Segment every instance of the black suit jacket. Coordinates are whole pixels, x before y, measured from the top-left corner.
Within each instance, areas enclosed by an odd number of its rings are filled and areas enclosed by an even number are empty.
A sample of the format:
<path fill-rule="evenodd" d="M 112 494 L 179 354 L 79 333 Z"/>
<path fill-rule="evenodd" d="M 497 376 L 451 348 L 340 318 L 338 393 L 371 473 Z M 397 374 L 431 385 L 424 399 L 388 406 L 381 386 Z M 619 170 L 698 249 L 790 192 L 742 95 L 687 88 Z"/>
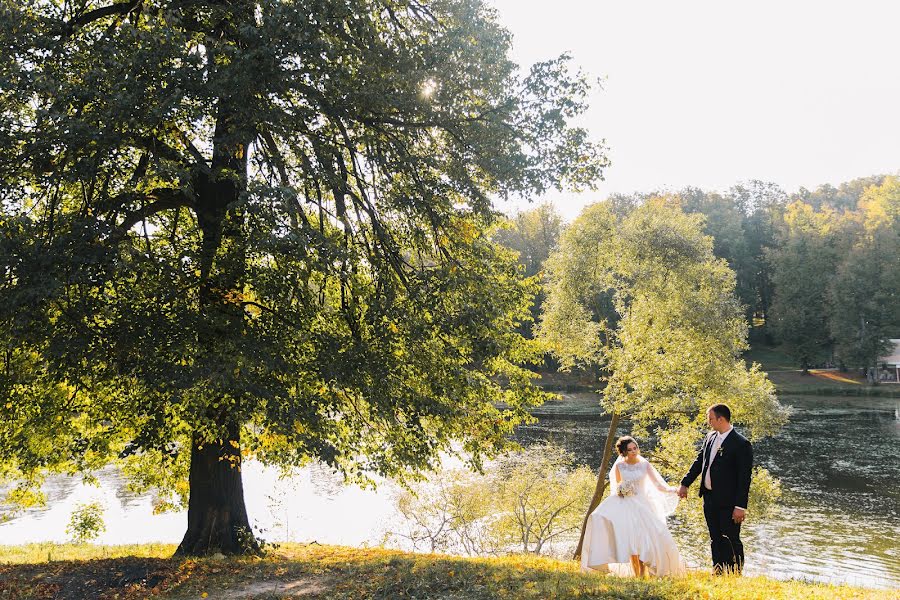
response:
<path fill-rule="evenodd" d="M 704 498 L 705 503 L 720 507 L 740 507 L 747 508 L 753 461 L 752 444 L 733 428 L 723 442 L 715 459 L 709 467 L 712 490 L 706 490 L 701 478 L 699 495 Z M 715 432 L 711 432 L 705 440 L 696 459 L 681 484 L 688 488 L 702 473 L 708 459 L 707 454 L 711 449 L 715 439 Z"/>

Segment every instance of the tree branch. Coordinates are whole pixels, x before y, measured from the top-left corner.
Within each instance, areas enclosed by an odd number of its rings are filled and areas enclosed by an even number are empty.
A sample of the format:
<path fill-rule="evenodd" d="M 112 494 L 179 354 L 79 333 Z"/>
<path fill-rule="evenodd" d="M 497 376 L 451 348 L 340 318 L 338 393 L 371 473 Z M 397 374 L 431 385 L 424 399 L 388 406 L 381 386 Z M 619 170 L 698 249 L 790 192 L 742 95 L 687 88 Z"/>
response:
<path fill-rule="evenodd" d="M 124 220 L 118 227 L 119 235 L 123 236 L 137 223 L 162 211 L 174 208 L 191 206 L 194 204 L 184 191 L 178 188 L 158 188 L 144 195 L 144 199 L 153 201 L 141 208 L 126 214 Z"/>
<path fill-rule="evenodd" d="M 98 8 L 83 14 L 66 22 L 63 36 L 68 37 L 78 28 L 112 15 L 118 15 L 123 16 L 128 14 L 141 5 L 142 0 L 130 0 Z"/>
<path fill-rule="evenodd" d="M 278 148 L 275 140 L 271 133 L 268 129 L 265 129 L 259 134 L 272 158 L 279 173 L 280 181 L 282 187 L 290 187 L 290 179 L 287 172 L 286 161 Z"/>
<path fill-rule="evenodd" d="M 136 146 L 150 152 L 154 155 L 186 166 L 193 166 L 194 163 L 190 161 L 179 151 L 156 137 L 148 136 L 137 136 L 131 139 Z M 195 165 L 202 170 L 209 171 L 209 166 L 203 161 Z"/>

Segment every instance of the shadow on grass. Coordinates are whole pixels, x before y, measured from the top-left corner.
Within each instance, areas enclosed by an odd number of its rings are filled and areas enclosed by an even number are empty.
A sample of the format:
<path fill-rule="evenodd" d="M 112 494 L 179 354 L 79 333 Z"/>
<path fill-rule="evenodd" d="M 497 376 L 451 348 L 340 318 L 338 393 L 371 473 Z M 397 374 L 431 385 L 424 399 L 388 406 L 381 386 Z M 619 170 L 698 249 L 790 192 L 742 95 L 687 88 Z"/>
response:
<path fill-rule="evenodd" d="M 129 558 L 101 559 L 85 561 L 70 560 L 32 564 L 0 565 L 0 600 L 38 599 L 81 600 L 89 598 L 113 597 L 117 593 L 134 593 L 140 598 L 167 580 L 171 580 L 178 570 L 180 564 L 172 559 L 127 557 Z"/>
<path fill-rule="evenodd" d="M 631 579 L 581 573 L 577 563 L 524 555 L 471 559 L 453 556 L 412 554 L 383 549 L 367 549 L 317 545 L 288 544 L 266 558 L 175 559 L 134 557 L 0 565 L 0 599 L 107 599 L 130 600 L 149 597 L 185 600 L 189 598 L 226 599 L 253 598 L 257 600 L 295 598 L 318 600 L 470 599 L 474 600 L 513 599 L 597 599 L 680 600 L 686 598 L 774 599 L 778 598 L 867 599 L 892 597 L 889 592 L 839 586 L 778 581 L 763 577 L 714 577 L 695 571 L 680 579 Z"/>

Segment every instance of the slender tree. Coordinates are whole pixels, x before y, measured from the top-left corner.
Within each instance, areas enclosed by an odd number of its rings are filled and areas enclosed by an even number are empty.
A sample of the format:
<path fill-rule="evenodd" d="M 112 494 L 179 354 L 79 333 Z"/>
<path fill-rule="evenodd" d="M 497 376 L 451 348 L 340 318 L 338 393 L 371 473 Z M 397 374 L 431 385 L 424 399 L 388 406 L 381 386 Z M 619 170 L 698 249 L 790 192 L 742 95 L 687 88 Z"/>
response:
<path fill-rule="evenodd" d="M 433 465 L 440 451 L 460 448 L 474 465 L 503 447 L 512 426 L 540 396 L 519 364 L 533 353 L 515 329 L 527 315 L 534 284 L 522 280 L 514 257 L 488 241 L 492 195 L 538 193 L 550 186 L 591 186 L 606 163 L 600 147 L 567 123 L 582 111 L 589 86 L 564 57 L 537 64 L 523 75 L 509 59 L 510 37 L 480 0 L 3 0 L 0 4 L 0 200 L 0 330 L 4 360 L 0 388 L 8 400 L 0 406 L 0 476 L 35 484 L 48 469 L 84 473 L 115 460 L 143 486 L 175 486 L 188 505 L 188 526 L 179 554 L 238 553 L 256 550 L 244 502 L 240 464 L 249 457 L 286 467 L 319 458 L 353 478 L 372 472 L 398 477 Z M 28 496 L 23 484 L 13 496 Z"/>
<path fill-rule="evenodd" d="M 845 238 L 837 234 L 838 215 L 831 210 L 815 211 L 811 205 L 796 201 L 787 207 L 784 228 L 781 234 L 780 244 L 768 253 L 773 273 L 774 294 L 772 308 L 772 326 L 775 336 L 801 368 L 804 374 L 808 374 L 810 366 L 828 354 L 832 343 L 827 322 L 826 303 L 828 289 L 844 247 Z"/>
<path fill-rule="evenodd" d="M 743 236 L 745 241 L 746 257 L 736 269 L 738 280 L 739 295 L 746 303 L 751 312 L 751 327 L 761 325 L 764 338 L 771 343 L 771 334 L 769 326 L 773 292 L 772 275 L 771 266 L 766 256 L 767 250 L 776 246 L 776 226 L 781 220 L 787 197 L 784 191 L 776 184 L 754 180 L 729 189 L 729 194 L 740 208 L 743 214 Z"/>

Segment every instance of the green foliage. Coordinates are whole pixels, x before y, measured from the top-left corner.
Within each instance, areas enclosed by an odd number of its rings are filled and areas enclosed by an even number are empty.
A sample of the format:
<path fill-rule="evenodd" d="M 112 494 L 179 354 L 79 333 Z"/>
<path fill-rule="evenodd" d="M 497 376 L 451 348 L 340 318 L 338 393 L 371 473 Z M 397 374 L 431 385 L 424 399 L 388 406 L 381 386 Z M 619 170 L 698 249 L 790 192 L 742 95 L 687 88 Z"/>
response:
<path fill-rule="evenodd" d="M 713 238 L 713 251 L 716 257 L 726 260 L 736 276 L 736 295 L 744 307 L 748 325 L 764 324 L 769 314 L 772 292 L 771 271 L 765 257 L 766 249 L 774 247 L 776 228 L 788 196 L 775 184 L 754 180 L 733 186 L 726 193 L 709 192 L 693 187 L 687 187 L 668 197 L 686 213 L 703 215 L 703 232 Z M 607 201 L 621 217 L 640 205 L 664 194 L 660 192 L 627 196 L 612 196 Z"/>
<path fill-rule="evenodd" d="M 642 204 L 622 218 L 615 215 L 603 202 L 587 208 L 564 234 L 558 251 L 549 261 L 550 282 L 545 313 L 540 328 L 543 337 L 567 365 L 580 361 L 595 362 L 605 368 L 603 404 L 608 411 L 628 416 L 637 428 L 663 423 L 670 428 L 703 427 L 703 412 L 708 405 L 725 400 L 733 407 L 736 420 L 748 426 L 752 437 L 772 435 L 787 416 L 776 400 L 772 386 L 758 367 L 747 368 L 739 357 L 746 348 L 746 325 L 734 295 L 735 281 L 733 271 L 712 253 L 712 240 L 702 233 L 700 217 L 686 214 L 666 198 Z"/>
<path fill-rule="evenodd" d="M 851 210 L 835 211 L 831 202 L 817 201 L 815 205 L 798 200 L 787 207 L 778 247 L 770 251 L 776 293 L 773 308 L 773 328 L 785 347 L 804 369 L 832 354 L 844 366 L 876 367 L 878 357 L 887 353 L 889 339 L 900 335 L 900 311 L 895 300 L 900 289 L 896 257 L 900 248 L 900 185 L 894 177 L 874 178 L 875 184 L 867 180 L 859 180 L 846 188 L 855 192 Z"/>
<path fill-rule="evenodd" d="M 531 277 L 540 273 L 547 258 L 556 247 L 563 228 L 562 218 L 551 203 L 545 203 L 535 208 L 520 212 L 507 220 L 494 236 L 495 240 L 504 246 L 517 252 L 519 261 L 525 268 L 525 275 Z"/>
<path fill-rule="evenodd" d="M 891 177 L 873 176 L 842 183 L 837 188 L 827 184 L 811 191 L 802 188 L 789 196 L 775 184 L 758 181 L 741 182 L 722 194 L 689 187 L 670 196 L 686 213 L 704 215 L 703 231 L 713 237 L 713 253 L 726 260 L 736 276 L 735 294 L 743 305 L 754 343 L 773 344 L 777 338 L 799 366 L 828 362 L 835 340 L 833 323 L 839 328 L 860 330 L 859 321 L 841 308 L 831 309 L 832 281 L 845 257 L 878 222 L 882 227 L 889 221 Z M 610 197 L 609 201 L 621 215 L 658 195 L 652 193 Z M 837 349 L 842 359 L 851 359 L 845 349 Z M 882 301 L 879 305 L 882 312 L 892 310 Z"/>
<path fill-rule="evenodd" d="M 756 180 L 734 186 L 723 195 L 707 194 L 697 191 L 692 194 L 679 193 L 682 208 L 687 212 L 699 212 L 706 217 L 704 231 L 714 239 L 714 252 L 717 257 L 726 259 L 736 276 L 736 292 L 738 299 L 744 304 L 749 326 L 758 323 L 766 324 L 771 308 L 773 288 L 770 269 L 765 256 L 766 249 L 775 246 L 776 225 L 780 222 L 781 215 L 787 196 L 777 185 Z"/>
<path fill-rule="evenodd" d="M 880 186 L 887 178 L 881 174 L 874 176 L 864 177 L 841 183 L 836 187 L 829 184 L 823 184 L 813 191 L 802 188 L 792 196 L 792 200 L 800 201 L 811 206 L 818 211 L 831 209 L 839 212 L 856 210 L 867 188 Z"/>
<path fill-rule="evenodd" d="M 528 277 L 541 277 L 545 261 L 556 247 L 563 228 L 562 219 L 551 203 L 545 203 L 533 209 L 521 212 L 501 223 L 493 237 L 495 241 L 517 253 L 519 262 L 524 268 L 524 274 Z M 532 318 L 536 321 L 541 312 L 544 296 L 542 287 L 536 296 L 531 309 Z M 532 338 L 530 326 L 522 333 Z"/>
<path fill-rule="evenodd" d="M 827 291 L 841 254 L 841 236 L 837 233 L 838 217 L 833 211 L 815 212 L 811 206 L 800 202 L 794 202 L 787 207 L 781 245 L 770 252 L 775 292 L 772 309 L 772 328 L 777 338 L 803 369 L 807 369 L 825 354 L 830 342 L 826 316 Z"/>
<path fill-rule="evenodd" d="M 85 543 L 97 538 L 106 528 L 103 517 L 104 509 L 103 505 L 99 501 L 77 505 L 70 516 L 70 520 L 66 529 L 66 533 L 70 535 L 73 542 L 78 544 Z"/>
<path fill-rule="evenodd" d="M 900 334 L 900 308 L 896 299 L 900 293 L 900 269 L 897 264 L 900 253 L 900 181 L 888 177 L 880 186 L 867 188 L 860 203 L 860 211 L 857 217 L 863 224 L 851 250 L 843 259 L 829 287 L 828 320 L 830 332 L 835 342 L 835 352 L 847 364 L 878 368 L 878 358 L 887 355 L 892 348 L 889 340 Z"/>
<path fill-rule="evenodd" d="M 511 552 L 528 552 L 536 554 L 558 554 L 561 546 L 565 552 L 581 524 L 583 506 L 589 499 L 594 486 L 593 475 L 589 468 L 575 465 L 572 456 L 562 448 L 548 444 L 529 447 L 523 451 L 509 454 L 486 466 L 484 474 L 480 475 L 457 469 L 446 469 L 435 474 L 429 481 L 401 494 L 397 500 L 398 511 L 407 521 L 406 530 L 393 532 L 391 536 L 409 541 L 414 548 L 437 552 L 459 552 L 471 555 L 501 554 Z"/>
<path fill-rule="evenodd" d="M 585 109 L 589 86 L 564 55 L 521 71 L 508 58 L 511 41 L 492 10 L 477 0 L 300 3 L 291 1 L 66 3 L 30 0 L 0 5 L 0 80 L 4 81 L 0 115 L 0 338 L 3 366 L 0 377 L 0 476 L 37 484 L 45 471 L 87 472 L 109 462 L 121 462 L 138 485 L 176 491 L 160 505 L 186 498 L 190 448 L 215 443 L 239 449 L 243 456 L 290 467 L 318 458 L 356 480 L 372 472 L 402 478 L 433 466 L 440 451 L 461 451 L 474 465 L 506 448 L 508 434 L 543 397 L 521 365 L 541 354 L 521 333 L 537 283 L 523 278 L 515 256 L 488 238 L 494 219 L 489 196 L 539 193 L 549 187 L 590 187 L 607 165 L 601 147 L 568 123 Z"/>
<path fill-rule="evenodd" d="M 757 267 L 758 256 L 752 253 L 744 228 L 746 219 L 741 202 L 742 196 L 734 194 L 721 195 L 714 193 L 706 193 L 696 188 L 689 188 L 678 192 L 678 202 L 684 213 L 700 213 L 705 217 L 704 232 L 713 238 L 713 251 L 715 256 L 725 259 L 736 276 L 736 294 L 749 313 L 748 317 L 758 310 L 760 301 L 752 273 Z"/>

